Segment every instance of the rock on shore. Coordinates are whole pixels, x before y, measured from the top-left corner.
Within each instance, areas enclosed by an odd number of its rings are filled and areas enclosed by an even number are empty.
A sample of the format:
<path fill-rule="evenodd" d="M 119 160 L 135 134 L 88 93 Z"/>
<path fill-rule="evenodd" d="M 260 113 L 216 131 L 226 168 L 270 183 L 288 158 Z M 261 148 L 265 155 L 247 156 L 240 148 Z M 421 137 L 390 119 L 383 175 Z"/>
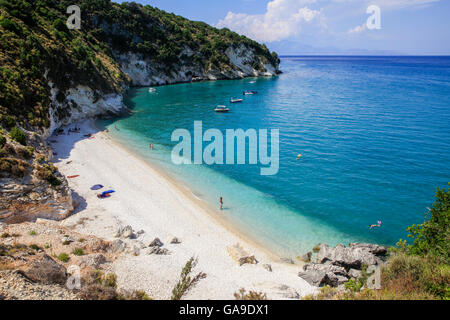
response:
<path fill-rule="evenodd" d="M 312 285 L 320 287 L 327 285 L 336 287 L 345 283 L 352 278 L 356 278 L 360 276 L 364 267 L 382 265 L 387 251 L 385 247 L 373 244 L 366 244 L 352 243 L 347 247 L 341 244 L 333 248 L 325 244 L 319 245 L 319 250 L 313 262 L 305 264 L 302 270 L 298 275 Z"/>

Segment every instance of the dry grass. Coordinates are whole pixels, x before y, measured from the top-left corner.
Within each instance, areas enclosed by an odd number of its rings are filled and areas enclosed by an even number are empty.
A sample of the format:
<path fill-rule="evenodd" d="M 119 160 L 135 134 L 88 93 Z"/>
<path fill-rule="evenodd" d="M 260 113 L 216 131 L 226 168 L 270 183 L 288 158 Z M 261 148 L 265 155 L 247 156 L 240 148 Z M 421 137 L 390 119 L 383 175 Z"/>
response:
<path fill-rule="evenodd" d="M 268 300 L 266 294 L 261 292 L 252 291 L 246 292 L 247 291 L 243 288 L 242 287 L 239 291 L 239 292 L 234 293 L 234 296 L 236 300 L 249 300 L 253 301 L 258 300 Z"/>

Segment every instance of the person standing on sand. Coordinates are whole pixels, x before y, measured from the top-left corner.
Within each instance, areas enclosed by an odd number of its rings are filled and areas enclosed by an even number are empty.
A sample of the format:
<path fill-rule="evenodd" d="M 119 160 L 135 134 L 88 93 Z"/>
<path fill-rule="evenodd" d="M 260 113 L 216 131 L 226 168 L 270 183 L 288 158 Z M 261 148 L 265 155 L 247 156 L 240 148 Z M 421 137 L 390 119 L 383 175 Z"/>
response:
<path fill-rule="evenodd" d="M 220 206 L 220 210 L 223 210 L 223 199 L 221 196 L 219 200 Z"/>

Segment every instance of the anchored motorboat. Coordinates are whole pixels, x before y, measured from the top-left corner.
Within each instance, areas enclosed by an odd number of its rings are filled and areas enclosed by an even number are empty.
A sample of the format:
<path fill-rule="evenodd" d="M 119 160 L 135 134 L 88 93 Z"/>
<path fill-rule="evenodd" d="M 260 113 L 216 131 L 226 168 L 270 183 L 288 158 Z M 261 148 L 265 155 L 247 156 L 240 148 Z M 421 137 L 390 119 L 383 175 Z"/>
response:
<path fill-rule="evenodd" d="M 230 99 L 230 103 L 238 103 L 243 101 L 243 99 L 233 97 L 233 98 Z"/>
<path fill-rule="evenodd" d="M 227 107 L 223 105 L 219 105 L 213 110 L 216 112 L 225 113 L 230 111 L 231 110 Z"/>

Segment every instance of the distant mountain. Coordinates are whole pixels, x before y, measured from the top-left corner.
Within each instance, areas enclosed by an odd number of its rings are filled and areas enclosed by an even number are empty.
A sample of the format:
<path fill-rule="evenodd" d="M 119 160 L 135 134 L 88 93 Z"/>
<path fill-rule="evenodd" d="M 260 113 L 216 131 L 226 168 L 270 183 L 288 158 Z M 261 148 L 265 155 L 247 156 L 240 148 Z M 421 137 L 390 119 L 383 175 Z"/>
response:
<path fill-rule="evenodd" d="M 280 41 L 282 42 L 272 43 L 268 46 L 273 50 L 274 50 L 283 56 L 292 55 L 402 55 L 402 53 L 400 52 L 385 50 L 377 50 L 355 49 L 341 49 L 334 47 L 315 47 L 294 41 Z"/>

